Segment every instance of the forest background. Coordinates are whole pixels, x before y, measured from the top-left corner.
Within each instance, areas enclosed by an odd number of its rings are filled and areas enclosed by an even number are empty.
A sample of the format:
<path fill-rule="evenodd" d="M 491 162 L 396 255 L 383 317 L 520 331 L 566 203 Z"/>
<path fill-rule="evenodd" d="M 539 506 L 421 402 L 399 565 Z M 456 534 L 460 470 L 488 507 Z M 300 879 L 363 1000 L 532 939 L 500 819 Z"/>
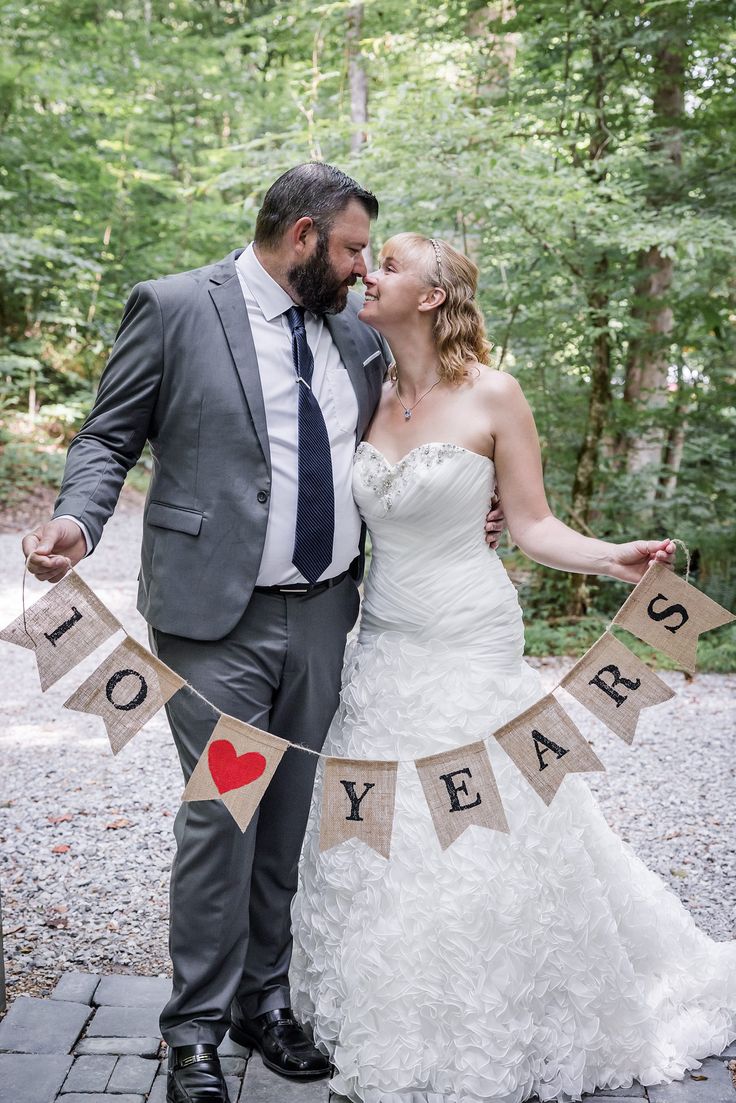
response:
<path fill-rule="evenodd" d="M 547 493 L 554 511 L 575 528 L 614 540 L 676 535 L 693 551 L 693 581 L 723 605 L 736 606 L 733 524 L 736 198 L 736 37 L 728 0 L 507 0 L 491 5 L 471 0 L 367 0 L 363 3 L 253 0 L 46 0 L 42 5 L 3 0 L 0 57 L 0 506 L 15 517 L 26 495 L 59 482 L 66 447 L 91 402 L 129 290 L 138 281 L 211 262 L 249 239 L 265 188 L 286 167 L 314 157 L 334 162 L 376 192 L 382 207 L 371 251 L 395 230 L 412 229 L 446 238 L 472 256 L 480 268 L 480 298 L 494 347 L 493 364 L 518 376 L 533 407 L 543 447 Z M 530 653 L 577 653 L 594 641 L 626 595 L 623 584 L 565 575 L 532 564 L 507 542 L 502 554 L 521 590 Z M 700 669 L 736 670 L 736 633 L 731 626 L 700 641 Z M 148 463 L 146 455 L 129 479 L 144 490 Z"/>

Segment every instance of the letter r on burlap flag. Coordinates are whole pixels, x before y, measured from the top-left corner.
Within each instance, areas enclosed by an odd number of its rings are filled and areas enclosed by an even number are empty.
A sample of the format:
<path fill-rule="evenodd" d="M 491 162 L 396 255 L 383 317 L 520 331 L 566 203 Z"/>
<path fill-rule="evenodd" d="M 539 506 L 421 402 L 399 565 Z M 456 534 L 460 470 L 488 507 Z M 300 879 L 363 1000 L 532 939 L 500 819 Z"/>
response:
<path fill-rule="evenodd" d="M 441 847 L 444 851 L 471 825 L 508 833 L 509 829 L 485 743 L 481 741 L 417 760 L 415 763 Z"/>
<path fill-rule="evenodd" d="M 520 770 L 526 779 L 548 806 L 567 775 L 576 772 L 605 771 L 604 767 L 565 711 L 552 695 L 547 696 L 495 732 L 495 737 Z"/>
<path fill-rule="evenodd" d="M 649 567 L 641 580 L 632 591 L 612 622 L 626 629 L 645 642 L 669 655 L 691 674 L 695 671 L 697 645 L 699 634 L 733 621 L 734 615 L 661 564 L 655 563 Z"/>
<path fill-rule="evenodd" d="M 389 761 L 356 761 L 328 757 L 324 768 L 320 836 L 320 851 L 325 851 L 350 838 L 357 838 L 386 858 L 390 855 L 397 777 L 397 763 Z"/>
<path fill-rule="evenodd" d="M 227 715 L 221 715 L 185 789 L 182 799 L 186 801 L 221 799 L 244 833 L 266 790 L 283 755 L 289 746 L 286 741 Z M 285 805 L 283 815 L 288 816 L 291 810 Z"/>
<path fill-rule="evenodd" d="M 22 614 L 0 632 L 0 639 L 35 651 L 42 691 L 48 689 L 122 627 L 120 623 L 75 572 L 71 572 L 25 611 L 25 626 Z"/>
<path fill-rule="evenodd" d="M 624 645 L 609 633 L 605 633 L 575 665 L 560 684 L 610 729 L 630 745 L 633 741 L 641 710 L 663 702 L 675 696 L 674 691 Z"/>
<path fill-rule="evenodd" d="M 71 696 L 65 703 L 65 708 L 102 717 L 113 753 L 117 754 L 174 694 L 185 685 L 185 681 L 133 639 L 128 636 Z"/>

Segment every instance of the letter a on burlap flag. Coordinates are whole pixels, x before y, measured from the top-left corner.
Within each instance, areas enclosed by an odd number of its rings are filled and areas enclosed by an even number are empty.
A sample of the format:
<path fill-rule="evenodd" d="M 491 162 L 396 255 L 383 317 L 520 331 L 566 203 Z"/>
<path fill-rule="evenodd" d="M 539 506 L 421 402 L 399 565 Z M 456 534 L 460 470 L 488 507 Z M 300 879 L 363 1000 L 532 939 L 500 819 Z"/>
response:
<path fill-rule="evenodd" d="M 48 689 L 122 627 L 119 622 L 76 573 L 72 571 L 25 611 L 25 623 L 22 615 L 0 632 L 0 639 L 35 651 L 42 691 Z"/>
<path fill-rule="evenodd" d="M 733 621 L 734 615 L 661 564 L 655 563 L 649 567 L 641 580 L 633 590 L 612 622 L 626 629 L 645 642 L 669 655 L 691 674 L 696 670 L 696 653 L 699 634 Z"/>
<path fill-rule="evenodd" d="M 65 709 L 102 716 L 113 753 L 117 754 L 186 682 L 132 638 L 127 637 L 71 696 L 65 703 Z"/>
<path fill-rule="evenodd" d="M 540 701 L 495 732 L 495 737 L 545 803 L 550 804 L 567 774 L 578 772 L 605 771 L 604 767 L 565 711 L 552 695 L 548 695 Z"/>
<path fill-rule="evenodd" d="M 633 741 L 641 710 L 661 703 L 675 696 L 674 691 L 627 648 L 610 633 L 605 633 L 581 659 L 564 678 L 561 685 L 609 728 L 630 745 Z"/>
<path fill-rule="evenodd" d="M 441 847 L 444 851 L 471 825 L 508 833 L 509 829 L 498 789 L 484 742 L 478 742 L 417 760 L 415 763 Z"/>
<path fill-rule="evenodd" d="M 390 855 L 397 777 L 397 763 L 389 761 L 358 761 L 328 757 L 324 768 L 320 836 L 320 851 L 325 851 L 350 838 L 357 838 L 386 858 Z"/>
<path fill-rule="evenodd" d="M 182 799 L 186 801 L 221 799 L 244 833 L 268 786 L 281 759 L 289 744 L 281 739 L 227 715 L 222 714 L 187 784 Z M 291 809 L 285 804 L 283 815 L 288 818 Z"/>

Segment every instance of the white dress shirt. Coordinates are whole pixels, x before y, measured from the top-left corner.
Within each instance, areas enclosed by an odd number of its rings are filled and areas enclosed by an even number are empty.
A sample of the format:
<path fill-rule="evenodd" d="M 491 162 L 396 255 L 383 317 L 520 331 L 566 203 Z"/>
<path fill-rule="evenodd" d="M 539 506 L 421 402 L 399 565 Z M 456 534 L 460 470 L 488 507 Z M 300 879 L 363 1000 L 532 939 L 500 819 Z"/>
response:
<path fill-rule="evenodd" d="M 236 269 L 244 298 L 256 352 L 266 414 L 272 471 L 269 511 L 265 543 L 256 585 L 263 586 L 299 584 L 307 581 L 292 563 L 298 495 L 298 385 L 292 354 L 291 330 L 283 313 L 296 303 L 259 263 L 251 243 L 236 260 Z M 321 408 L 330 440 L 335 500 L 335 526 L 332 562 L 319 578 L 328 579 L 345 571 L 358 553 L 361 523 L 352 493 L 352 469 L 358 413 L 357 399 L 344 364 L 327 327 L 321 318 L 306 311 L 305 328 L 314 363 L 312 390 Z M 83 531 L 89 555 L 93 547 L 86 525 L 72 517 Z"/>
<path fill-rule="evenodd" d="M 268 522 L 264 549 L 256 585 L 267 586 L 307 582 L 292 563 L 298 495 L 298 386 L 292 354 L 292 335 L 284 312 L 295 304 L 286 291 L 264 270 L 250 244 L 235 262 L 242 288 L 256 352 L 266 414 L 272 471 Z M 360 517 L 352 496 L 352 473 L 358 412 L 357 400 L 347 372 L 328 329 L 320 317 L 305 312 L 305 329 L 314 362 L 312 390 L 321 408 L 330 440 L 335 500 L 335 526 L 332 562 L 320 578 L 331 578 L 346 570 L 359 551 Z"/>

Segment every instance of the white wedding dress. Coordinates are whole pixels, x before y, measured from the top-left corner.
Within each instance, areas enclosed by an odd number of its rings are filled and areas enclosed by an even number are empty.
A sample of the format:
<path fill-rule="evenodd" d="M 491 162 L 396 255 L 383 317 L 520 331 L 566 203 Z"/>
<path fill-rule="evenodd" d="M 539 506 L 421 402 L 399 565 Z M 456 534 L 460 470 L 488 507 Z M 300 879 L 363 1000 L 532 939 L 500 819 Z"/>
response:
<path fill-rule="evenodd" d="M 680 1078 L 704 1056 L 721 1052 L 736 1034 L 736 943 L 715 943 L 701 932 L 676 897 L 608 827 L 581 775 L 569 776 L 547 808 L 493 738 L 486 741 L 511 833 L 471 827 L 443 853 L 413 764 L 400 764 L 390 860 L 354 839 L 319 854 L 320 770 L 293 909 L 294 952 L 291 976 L 294 1007 L 338 1069 L 333 1090 L 360 1103 L 463 1103 L 580 1097 L 583 1092 Z M 373 556 L 366 584 L 359 637 L 347 654 L 341 702 L 324 749 L 337 757 L 408 760 L 487 738 L 489 733 L 543 696 L 537 674 L 523 661 L 523 627 L 516 593 L 499 558 L 484 543 L 483 523 L 494 475 L 493 461 L 456 445 L 422 444 L 393 466 L 370 444 L 362 443 L 355 456 L 353 493 L 371 532 Z"/>

